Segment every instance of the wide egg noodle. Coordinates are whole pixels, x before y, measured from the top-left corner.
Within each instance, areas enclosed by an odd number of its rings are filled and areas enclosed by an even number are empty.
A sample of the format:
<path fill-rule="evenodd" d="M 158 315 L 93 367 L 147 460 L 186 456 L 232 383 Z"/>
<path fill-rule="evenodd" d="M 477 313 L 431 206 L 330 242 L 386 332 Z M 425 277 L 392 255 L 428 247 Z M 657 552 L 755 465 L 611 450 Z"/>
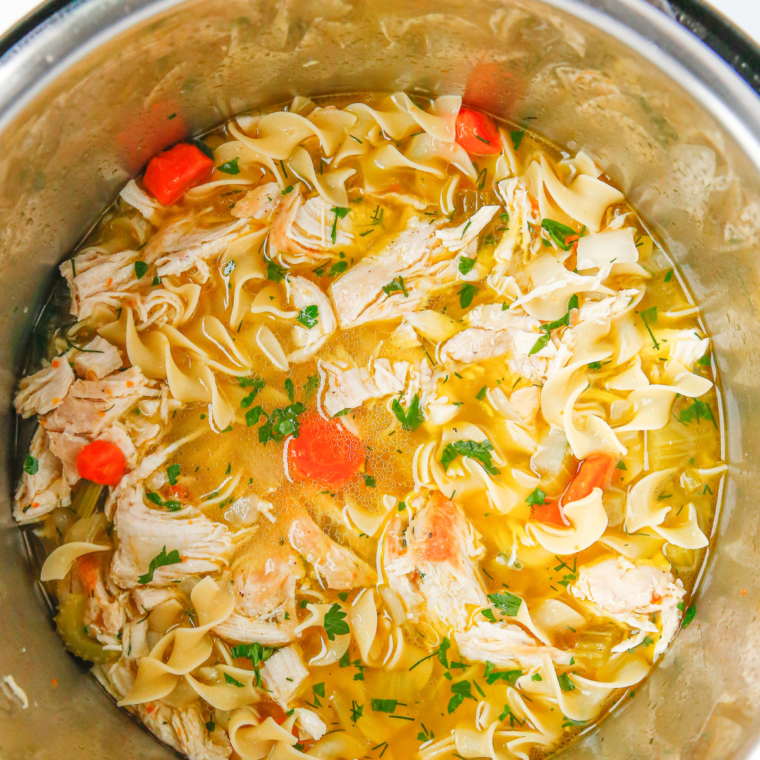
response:
<path fill-rule="evenodd" d="M 235 602 L 233 594 L 219 587 L 210 577 L 206 577 L 197 584 L 191 593 L 191 600 L 197 614 L 199 626 L 192 628 L 175 628 L 168 633 L 154 646 L 149 655 L 139 661 L 138 672 L 133 685 L 124 698 L 118 702 L 119 706 L 137 705 L 166 697 L 176 686 L 180 677 L 192 672 L 207 660 L 213 648 L 213 644 L 208 632 L 228 618 L 234 609 Z"/>

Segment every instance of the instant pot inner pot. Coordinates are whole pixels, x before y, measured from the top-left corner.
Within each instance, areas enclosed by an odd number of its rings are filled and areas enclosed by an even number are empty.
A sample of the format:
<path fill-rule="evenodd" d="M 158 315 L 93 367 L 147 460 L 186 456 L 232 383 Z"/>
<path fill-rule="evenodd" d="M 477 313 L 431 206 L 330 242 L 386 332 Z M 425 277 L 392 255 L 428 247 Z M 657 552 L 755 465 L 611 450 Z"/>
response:
<path fill-rule="evenodd" d="M 702 311 L 721 373 L 723 412 L 727 418 L 726 458 L 731 467 L 724 486 L 718 536 L 699 586 L 696 619 L 678 638 L 650 679 L 615 708 L 613 716 L 567 751 L 565 758 L 742 758 L 755 741 L 760 705 L 757 605 L 760 598 L 758 480 L 759 283 L 760 187 L 757 166 L 760 109 L 749 88 L 656 11 L 617 0 L 564 6 L 594 23 L 543 3 L 530 1 L 368 0 L 198 0 L 186 2 L 87 0 L 72 6 L 9 54 L 0 66 L 0 274 L 4 286 L 0 314 L 5 338 L 0 345 L 4 402 L 0 439 L 4 454 L 1 563 L 2 625 L 0 676 L 12 676 L 29 697 L 29 709 L 1 696 L 0 753 L 6 760 L 167 758 L 173 755 L 119 709 L 59 643 L 44 596 L 11 515 L 10 497 L 18 472 L 13 441 L 15 426 L 10 400 L 39 308 L 48 294 L 58 264 L 153 153 L 190 134 L 203 132 L 236 114 L 293 97 L 405 89 L 416 94 L 463 94 L 466 102 L 531 129 L 573 151 L 586 149 L 621 187 L 669 249 Z M 712 93 L 610 15 L 661 39 L 712 88 Z M 746 104 L 740 119 L 724 104 Z"/>

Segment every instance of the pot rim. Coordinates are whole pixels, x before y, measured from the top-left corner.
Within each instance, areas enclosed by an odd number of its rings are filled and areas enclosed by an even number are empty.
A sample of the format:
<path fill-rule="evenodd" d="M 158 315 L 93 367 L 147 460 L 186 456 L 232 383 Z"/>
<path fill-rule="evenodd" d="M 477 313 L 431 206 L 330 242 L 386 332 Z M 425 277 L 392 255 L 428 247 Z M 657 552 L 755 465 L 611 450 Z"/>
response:
<path fill-rule="evenodd" d="M 717 120 L 738 144 L 760 172 L 760 99 L 738 72 L 707 45 L 668 15 L 641 0 L 541 0 L 547 4 L 589 23 L 644 56 L 666 76 L 679 85 Z M 120 0 L 48 0 L 0 38 L 0 132 L 38 95 L 62 73 L 102 44 L 138 23 L 180 5 L 185 0 L 133 0 L 128 4 Z M 709 14 L 719 19 L 724 30 L 732 26 L 716 14 Z M 751 42 L 737 30 L 737 38 L 753 47 Z"/>

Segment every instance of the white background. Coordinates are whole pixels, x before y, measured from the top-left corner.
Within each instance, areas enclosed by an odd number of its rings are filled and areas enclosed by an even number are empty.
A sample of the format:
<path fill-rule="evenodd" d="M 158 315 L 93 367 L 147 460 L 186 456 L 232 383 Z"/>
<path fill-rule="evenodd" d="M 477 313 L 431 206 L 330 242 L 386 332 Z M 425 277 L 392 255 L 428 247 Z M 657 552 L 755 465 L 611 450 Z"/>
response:
<path fill-rule="evenodd" d="M 712 0 L 712 5 L 730 19 L 747 34 L 760 44 L 760 2 L 756 0 Z M 2 33 L 38 5 L 38 0 L 0 0 L 0 35 Z"/>

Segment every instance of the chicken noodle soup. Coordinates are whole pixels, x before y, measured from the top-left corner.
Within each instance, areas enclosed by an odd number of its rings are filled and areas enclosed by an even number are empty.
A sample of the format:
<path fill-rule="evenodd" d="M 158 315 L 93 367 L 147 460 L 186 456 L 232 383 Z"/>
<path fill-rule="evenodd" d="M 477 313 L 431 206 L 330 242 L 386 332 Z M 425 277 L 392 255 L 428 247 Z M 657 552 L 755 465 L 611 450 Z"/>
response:
<path fill-rule="evenodd" d="M 132 180 L 79 252 L 60 267 L 64 280 L 37 327 L 33 373 L 22 380 L 15 403 L 21 417 L 38 419 L 15 499 L 14 516 L 32 528 L 48 555 L 41 572 L 57 600 L 57 629 L 67 649 L 88 662 L 105 688 L 161 740 L 194 760 L 282 758 L 535 757 L 564 745 L 634 691 L 696 611 L 689 598 L 707 548 L 724 470 L 710 342 L 669 258 L 589 155 L 564 153 L 516 125 L 499 124 L 446 95 L 427 102 L 401 93 L 319 104 L 300 97 L 284 110 L 238 118 L 199 141 L 180 144 L 152 159 L 142 179 Z"/>

